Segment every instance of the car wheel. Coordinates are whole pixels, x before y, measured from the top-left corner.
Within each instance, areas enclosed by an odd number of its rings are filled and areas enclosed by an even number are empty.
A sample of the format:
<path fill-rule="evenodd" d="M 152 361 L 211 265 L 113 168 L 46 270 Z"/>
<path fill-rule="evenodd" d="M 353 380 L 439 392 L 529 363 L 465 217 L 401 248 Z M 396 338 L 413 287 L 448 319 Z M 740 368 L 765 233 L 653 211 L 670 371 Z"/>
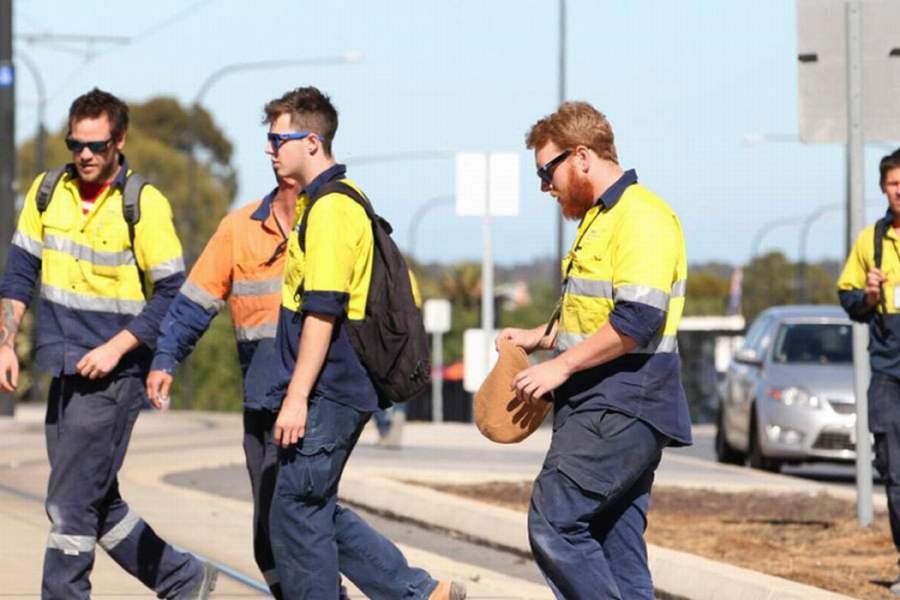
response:
<path fill-rule="evenodd" d="M 751 415 L 751 426 L 749 438 L 749 463 L 752 468 L 766 471 L 776 473 L 780 472 L 783 462 L 779 460 L 767 457 L 763 455 L 759 439 L 762 434 L 755 408 Z"/>
<path fill-rule="evenodd" d="M 717 461 L 724 464 L 741 465 L 745 463 L 746 458 L 745 454 L 733 448 L 728 442 L 724 431 L 723 414 L 723 410 L 720 408 L 717 419 L 715 441 L 715 450 Z"/>

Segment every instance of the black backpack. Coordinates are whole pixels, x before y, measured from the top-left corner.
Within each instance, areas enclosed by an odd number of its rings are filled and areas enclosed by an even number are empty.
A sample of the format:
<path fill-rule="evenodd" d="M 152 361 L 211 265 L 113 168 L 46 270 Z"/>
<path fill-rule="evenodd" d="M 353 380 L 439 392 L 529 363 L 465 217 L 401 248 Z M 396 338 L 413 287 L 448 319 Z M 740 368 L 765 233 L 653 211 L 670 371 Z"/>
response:
<path fill-rule="evenodd" d="M 336 180 L 323 184 L 310 199 L 298 225 L 298 242 L 305 253 L 305 235 L 308 217 L 313 206 L 318 199 L 328 194 L 335 193 L 346 195 L 361 205 L 372 223 L 374 243 L 374 253 L 371 280 L 363 321 L 346 320 L 346 324 L 351 344 L 369 375 L 379 396 L 381 406 L 386 407 L 394 403 L 407 401 L 424 390 L 430 382 L 430 367 L 428 342 L 420 310 L 415 303 L 407 263 L 390 235 L 393 229 L 388 222 L 376 214 L 367 198 L 343 181 Z M 297 293 L 302 293 L 302 284 Z"/>
<path fill-rule="evenodd" d="M 123 192 L 123 215 L 128 227 L 129 239 L 132 252 L 134 254 L 135 227 L 140 219 L 140 195 L 144 187 L 148 182 L 138 173 L 133 172 L 127 176 Z M 70 163 L 47 171 L 39 186 L 36 196 L 36 205 L 39 213 L 44 213 L 50 204 L 53 194 L 63 175 L 68 174 L 73 177 L 76 171 L 74 164 Z M 135 261 L 142 287 L 144 286 L 144 274 L 139 265 L 135 254 Z"/>

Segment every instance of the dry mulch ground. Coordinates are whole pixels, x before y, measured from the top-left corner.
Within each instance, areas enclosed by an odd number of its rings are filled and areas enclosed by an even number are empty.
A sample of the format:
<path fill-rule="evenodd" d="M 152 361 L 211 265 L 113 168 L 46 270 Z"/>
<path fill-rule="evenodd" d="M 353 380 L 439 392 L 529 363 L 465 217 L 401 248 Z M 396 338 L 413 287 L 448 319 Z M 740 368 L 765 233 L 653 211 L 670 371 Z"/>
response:
<path fill-rule="evenodd" d="M 886 512 L 876 512 L 873 527 L 861 529 L 856 523 L 856 509 L 853 503 L 822 494 L 814 496 L 800 494 L 732 493 L 658 486 L 653 491 L 647 536 L 650 543 L 777 576 L 862 599 L 882 599 L 891 597 L 888 587 L 897 575 L 897 554 L 893 547 Z M 527 510 L 532 482 L 492 482 L 472 485 L 427 485 L 435 489 L 523 511 Z"/>

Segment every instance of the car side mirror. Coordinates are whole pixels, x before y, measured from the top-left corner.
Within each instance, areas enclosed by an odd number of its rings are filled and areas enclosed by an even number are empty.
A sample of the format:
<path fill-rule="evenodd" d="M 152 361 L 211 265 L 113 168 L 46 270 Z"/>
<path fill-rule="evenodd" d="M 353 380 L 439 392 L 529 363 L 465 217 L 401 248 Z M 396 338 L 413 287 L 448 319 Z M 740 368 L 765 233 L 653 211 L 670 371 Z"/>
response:
<path fill-rule="evenodd" d="M 740 363 L 756 366 L 760 366 L 764 363 L 762 359 L 753 348 L 742 348 L 736 352 L 734 356 L 734 360 Z"/>

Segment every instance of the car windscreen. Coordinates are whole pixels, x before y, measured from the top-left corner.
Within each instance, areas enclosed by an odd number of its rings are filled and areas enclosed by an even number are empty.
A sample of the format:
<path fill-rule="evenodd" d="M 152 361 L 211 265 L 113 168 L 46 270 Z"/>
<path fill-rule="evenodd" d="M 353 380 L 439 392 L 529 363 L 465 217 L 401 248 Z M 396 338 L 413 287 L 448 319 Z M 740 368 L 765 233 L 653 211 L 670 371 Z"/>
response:
<path fill-rule="evenodd" d="M 782 325 L 776 338 L 772 360 L 779 363 L 805 363 L 828 364 L 852 363 L 852 331 L 850 324 L 799 323 Z"/>

